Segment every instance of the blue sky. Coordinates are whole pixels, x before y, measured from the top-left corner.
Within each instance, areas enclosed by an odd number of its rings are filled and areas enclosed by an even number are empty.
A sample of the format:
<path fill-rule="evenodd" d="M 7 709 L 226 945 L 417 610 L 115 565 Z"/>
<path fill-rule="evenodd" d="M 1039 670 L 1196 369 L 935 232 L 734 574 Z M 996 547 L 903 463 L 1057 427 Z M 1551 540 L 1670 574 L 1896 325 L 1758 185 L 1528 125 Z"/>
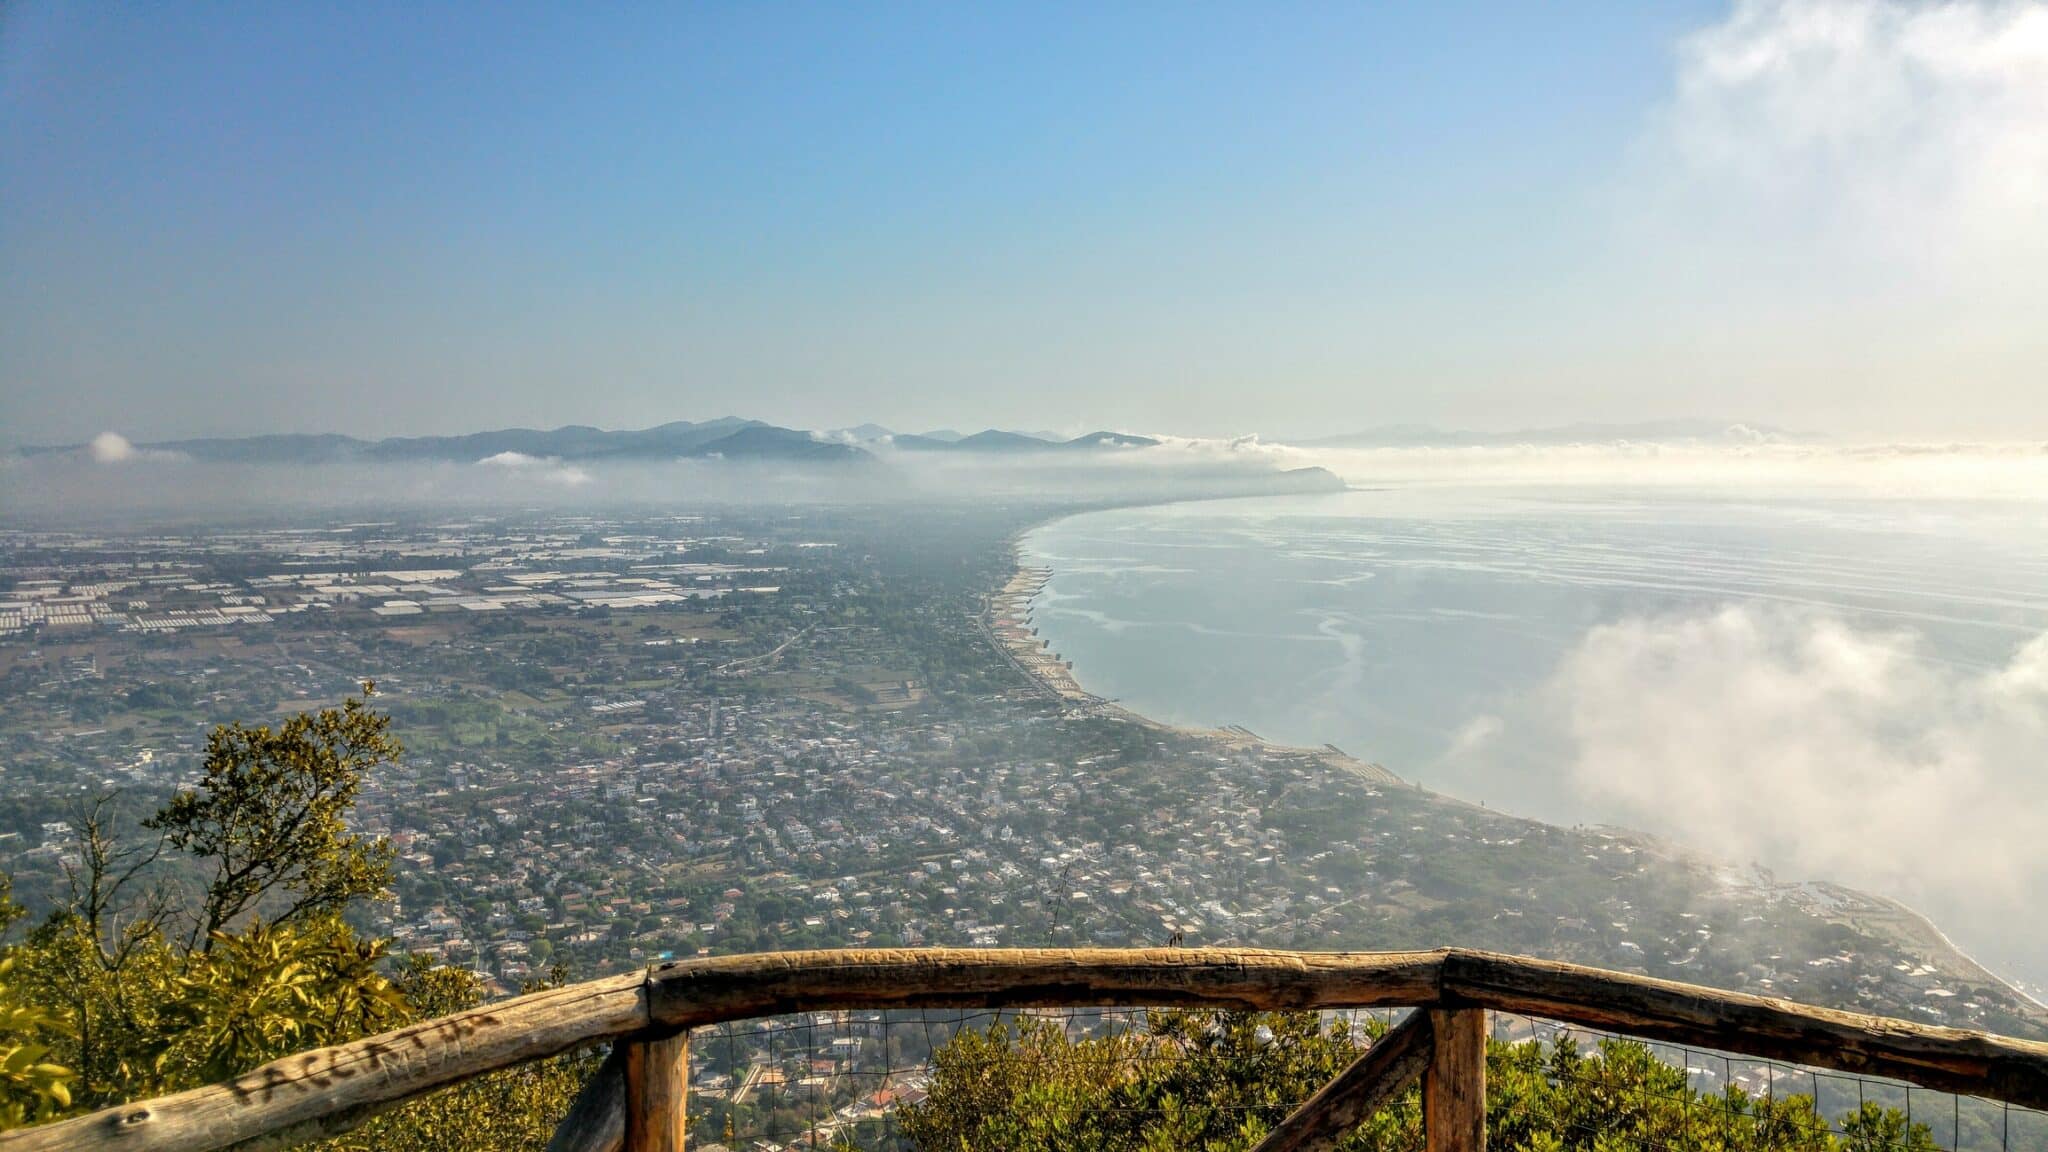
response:
<path fill-rule="evenodd" d="M 2039 245 L 1947 266 L 1937 294 L 1918 255 L 1885 250 L 1893 218 L 1806 246 L 1843 197 L 1826 181 L 1912 169 L 1926 141 L 1789 138 L 1732 160 L 1698 141 L 1750 140 L 1742 115 L 1786 119 L 1781 97 L 1824 102 L 1858 38 L 1827 42 L 1812 76 L 1729 82 L 1700 107 L 1687 75 L 1721 85 L 1706 35 L 1741 50 L 1800 38 L 1810 4 L 1585 4 L 908 6 L 61 5 L 27 1 L 0 13 L 0 421 L 17 441 L 318 429 L 377 434 L 579 422 L 621 427 L 734 413 L 816 428 L 874 419 L 900 428 L 995 425 L 1289 435 L 1411 420 L 1477 427 L 1703 414 L 1891 433 L 2048 432 L 2048 403 L 2029 396 L 2046 360 L 2012 298 L 2039 283 Z M 1906 57 L 1907 100 L 1939 101 L 1946 71 Z M 1982 204 L 1939 188 L 1902 210 L 1949 217 Z M 1993 95 L 2028 110 L 2037 94 L 2024 73 Z M 1754 168 L 1798 172 L 1802 184 L 1756 188 Z M 1877 28 L 1913 13 L 1871 0 Z M 1961 135 L 1938 116 L 1922 135 Z"/>

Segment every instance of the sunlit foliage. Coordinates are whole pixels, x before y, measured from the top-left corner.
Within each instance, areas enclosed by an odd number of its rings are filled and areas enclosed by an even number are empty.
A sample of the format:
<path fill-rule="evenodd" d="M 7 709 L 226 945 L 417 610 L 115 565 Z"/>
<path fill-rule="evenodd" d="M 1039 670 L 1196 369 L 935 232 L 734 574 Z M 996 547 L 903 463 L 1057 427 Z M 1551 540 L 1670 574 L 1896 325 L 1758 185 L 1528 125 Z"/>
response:
<path fill-rule="evenodd" d="M 391 953 L 388 941 L 360 935 L 346 917 L 357 903 L 384 898 L 392 880 L 393 855 L 387 842 L 352 832 L 347 821 L 366 776 L 402 753 L 386 716 L 368 707 L 370 684 L 361 698 L 273 726 L 223 725 L 211 734 L 200 780 L 139 825 L 156 840 L 126 845 L 106 797 L 82 813 L 68 899 L 19 943 L 0 951 L 0 1129 L 220 1081 L 299 1050 L 340 1043 L 477 1005 L 485 991 L 474 973 Z M 598 1058 L 585 1054 L 543 1061 L 478 1079 L 395 1110 L 330 1145 L 337 1150 L 414 1149 L 459 1152 L 541 1149 Z M 22 918 L 0 880 L 0 930 Z"/>
<path fill-rule="evenodd" d="M 1118 1152 L 1162 1152 L 1173 1149 L 1231 1152 L 1252 1147 L 1294 1108 L 1361 1053 L 1348 1026 L 1325 1027 L 1315 1013 L 1158 1011 L 1133 1033 L 1075 1039 L 1060 1022 L 1026 1019 L 961 1033 L 937 1053 L 929 1097 L 901 1114 L 901 1128 L 921 1152 L 1049 1152 L 1076 1147 Z M 1807 1095 L 1767 1098 L 1732 1087 L 1718 1094 L 1692 1089 L 1685 1074 L 1636 1042 L 1605 1039 L 1590 1049 L 1560 1039 L 1488 1043 L 1488 1147 L 1516 1152 L 1617 1152 L 1647 1148 L 1682 1148 L 1718 1152 L 1935 1152 L 1932 1133 L 1895 1110 L 1868 1104 L 1830 1128 Z M 1346 1152 L 1412 1152 L 1422 1146 L 1419 1092 L 1412 1089 L 1344 1139 Z"/>

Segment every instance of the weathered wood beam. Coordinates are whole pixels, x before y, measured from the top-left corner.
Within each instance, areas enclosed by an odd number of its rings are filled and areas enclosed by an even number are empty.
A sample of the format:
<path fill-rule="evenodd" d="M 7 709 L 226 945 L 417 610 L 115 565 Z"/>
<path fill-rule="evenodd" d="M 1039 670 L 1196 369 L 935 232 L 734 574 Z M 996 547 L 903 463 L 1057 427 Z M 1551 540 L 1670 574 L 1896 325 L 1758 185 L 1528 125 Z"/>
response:
<path fill-rule="evenodd" d="M 1432 1010 L 1427 1010 L 1433 1039 L 1430 1061 L 1423 1075 L 1424 1136 L 1426 1152 L 1484 1152 L 1486 1141 L 1486 1090 L 1485 1086 L 1486 1014 L 1480 1009 Z"/>
<path fill-rule="evenodd" d="M 619 1042 L 587 1081 L 551 1137 L 545 1152 L 619 1152 L 624 1143 L 626 1107 L 625 1045 Z"/>
<path fill-rule="evenodd" d="M 2048 1110 L 2048 1044 L 1828 1009 L 1645 977 L 1506 955 L 1458 950 L 1445 955 L 1443 996 L 1446 1003 L 1480 1007 L 1566 1022 L 1656 1041 L 1908 1082 L 1923 1087 Z"/>
<path fill-rule="evenodd" d="M 900 1009 L 1065 1006 L 1200 1006 L 1224 1009 L 1264 1010 L 1417 1005 L 1436 1001 L 1443 953 L 1303 953 L 1240 949 L 1083 949 L 898 949 L 814 951 L 731 956 L 657 966 L 649 972 L 649 1012 L 656 1025 L 678 1028 L 824 1008 Z"/>
<path fill-rule="evenodd" d="M 536 993 L 357 1042 L 287 1057 L 229 1082 L 108 1110 L 60 1123 L 0 1134 L 4 1152 L 45 1152 L 82 1147 L 158 1152 L 208 1152 L 223 1148 L 273 1149 L 341 1133 L 406 1100 L 485 1073 L 654 1027 L 670 1032 L 699 1024 L 820 1008 L 853 1008 L 1206 1005 L 1252 1009 L 1404 1005 L 1432 1001 L 1436 994 L 1441 953 L 1315 954 L 1213 949 L 968 949 L 803 951 L 713 958 Z M 649 1008 L 657 996 L 665 1006 L 658 1017 Z"/>
<path fill-rule="evenodd" d="M 928 950 L 806 952 L 713 958 L 532 994 L 353 1043 L 287 1057 L 229 1082 L 0 1136 L 0 1152 L 34 1152 L 85 1147 L 156 1152 L 207 1152 L 223 1148 L 277 1148 L 346 1131 L 384 1109 L 471 1077 L 624 1035 L 809 1010 L 1077 1006 L 1202 1006 L 1248 1010 L 1404 1006 L 1484 1008 L 1527 1014 L 1671 1043 L 1892 1079 L 2037 1108 L 2048 1108 L 2048 1044 L 1823 1009 L 1575 966 L 1460 950 L 1427 953 L 1323 954 L 1214 949 Z"/>
<path fill-rule="evenodd" d="M 688 1032 L 652 1039 L 630 1039 L 623 1042 L 625 1049 L 625 1105 L 624 1152 L 684 1152 L 687 1129 Z"/>
<path fill-rule="evenodd" d="M 644 975 L 636 973 L 543 991 L 487 1005 L 356 1042 L 290 1056 L 223 1083 L 109 1109 L 67 1121 L 0 1134 L 0 1147 L 9 1152 L 60 1152 L 83 1149 L 207 1152 L 216 1149 L 276 1149 L 344 1132 L 400 1102 L 490 1071 L 548 1057 L 648 1027 Z"/>
<path fill-rule="evenodd" d="M 1430 1063 L 1433 1041 L 1430 1011 L 1417 1010 L 1371 1045 L 1366 1052 L 1301 1105 L 1265 1137 L 1251 1152 L 1329 1152 L 1351 1131 L 1412 1084 Z"/>

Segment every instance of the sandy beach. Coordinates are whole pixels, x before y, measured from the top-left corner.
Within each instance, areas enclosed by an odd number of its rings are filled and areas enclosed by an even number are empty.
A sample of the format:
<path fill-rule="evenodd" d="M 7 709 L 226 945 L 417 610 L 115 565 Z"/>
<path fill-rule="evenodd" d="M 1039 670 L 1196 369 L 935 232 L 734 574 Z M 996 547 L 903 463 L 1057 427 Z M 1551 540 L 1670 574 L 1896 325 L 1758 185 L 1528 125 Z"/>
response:
<path fill-rule="evenodd" d="M 981 617 L 982 627 L 1002 653 L 1048 696 L 1070 706 L 1117 717 L 1165 733 L 1215 744 L 1222 750 L 1258 749 L 1278 755 L 1312 755 L 1334 770 L 1345 771 L 1381 784 L 1406 785 L 1405 781 L 1379 764 L 1359 760 L 1332 744 L 1309 749 L 1275 743 L 1240 725 L 1202 728 L 1166 724 L 1085 690 L 1074 675 L 1071 663 L 1049 648 L 1033 623 L 1033 603 L 1054 574 L 1050 568 L 1025 565 L 1020 538 L 1012 543 L 1015 567 L 1009 581 L 987 598 Z"/>

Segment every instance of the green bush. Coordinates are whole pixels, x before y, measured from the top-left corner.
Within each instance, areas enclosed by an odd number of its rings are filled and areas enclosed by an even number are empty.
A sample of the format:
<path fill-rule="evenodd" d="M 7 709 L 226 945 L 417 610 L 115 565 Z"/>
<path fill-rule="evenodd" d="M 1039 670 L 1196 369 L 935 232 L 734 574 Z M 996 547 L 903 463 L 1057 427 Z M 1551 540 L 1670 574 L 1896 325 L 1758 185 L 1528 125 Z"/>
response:
<path fill-rule="evenodd" d="M 1297 1105 L 1359 1056 L 1361 1049 L 1346 1026 L 1324 1027 L 1316 1014 L 1178 1011 L 1150 1012 L 1143 1028 L 1123 1035 L 1070 1039 L 1062 1022 L 1023 1018 L 961 1033 L 937 1052 L 928 1098 L 902 1113 L 901 1129 L 920 1152 L 1050 1152 L 1079 1148 L 1111 1152 L 1233 1152 L 1253 1146 Z M 1644 1044 L 1605 1039 L 1590 1049 L 1562 1040 L 1488 1043 L 1488 1146 L 1502 1152 L 1620 1152 L 1649 1148 L 1681 1148 L 1703 1152 L 1934 1152 L 1929 1128 L 1872 1103 L 1842 1119 L 1836 1137 L 1808 1095 L 1765 1098 L 1733 1087 L 1714 1095 L 1692 1089 L 1683 1070 L 1663 1062 Z M 1420 1092 L 1412 1088 L 1343 1140 L 1345 1152 L 1410 1152 L 1421 1147 Z"/>

